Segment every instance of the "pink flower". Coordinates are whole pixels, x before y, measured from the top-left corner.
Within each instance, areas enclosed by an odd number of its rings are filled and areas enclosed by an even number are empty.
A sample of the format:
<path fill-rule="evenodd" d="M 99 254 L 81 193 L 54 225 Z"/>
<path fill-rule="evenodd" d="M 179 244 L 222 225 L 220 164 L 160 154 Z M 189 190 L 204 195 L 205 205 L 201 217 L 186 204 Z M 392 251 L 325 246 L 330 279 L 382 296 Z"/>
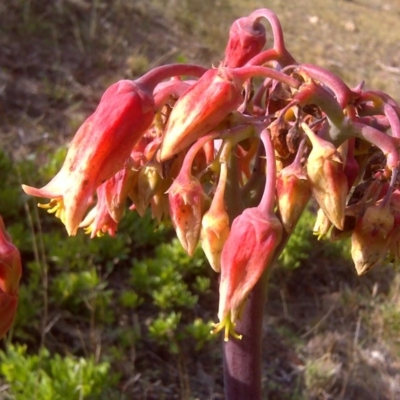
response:
<path fill-rule="evenodd" d="M 50 203 L 44 207 L 61 219 L 70 235 L 75 235 L 87 209 L 93 202 L 93 196 L 98 186 L 111 177 L 127 164 L 133 147 L 138 142 L 153 120 L 155 107 L 153 97 L 138 83 L 127 80 L 122 80 L 109 87 L 102 97 L 100 103 L 94 113 L 85 121 L 76 134 L 71 144 L 65 161 L 59 173 L 45 186 L 39 189 L 23 185 L 23 189 L 27 194 L 50 199 Z"/>
<path fill-rule="evenodd" d="M 266 172 L 266 181 L 262 200 L 257 207 L 246 209 L 239 215 L 233 221 L 229 235 L 224 245 L 221 256 L 221 273 L 219 309 L 218 313 L 219 323 L 215 325 L 214 333 L 225 329 L 225 341 L 227 341 L 230 333 L 235 338 L 242 338 L 234 330 L 235 323 L 239 318 L 247 297 L 273 259 L 276 249 L 282 238 L 283 226 L 274 213 L 276 171 L 274 150 L 267 130 L 263 130 L 261 136 L 266 152 L 267 163 Z"/>
<path fill-rule="evenodd" d="M 205 209 L 207 197 L 199 181 L 194 177 L 181 173 L 176 179 L 168 190 L 169 206 L 170 216 L 178 238 L 184 249 L 189 255 L 193 255 L 199 240 L 202 219 Z"/>
<path fill-rule="evenodd" d="M 178 99 L 172 111 L 166 126 L 160 153 L 160 160 L 163 161 L 168 159 L 175 155 L 212 130 L 217 125 L 231 112 L 235 110 L 242 103 L 242 81 L 236 78 L 229 68 L 220 68 L 209 70 Z"/>
<path fill-rule="evenodd" d="M 220 299 L 218 316 L 221 324 L 228 328 L 226 332 L 226 340 L 229 333 L 229 324 L 235 325 L 236 320 L 240 318 L 240 313 L 248 295 L 263 273 L 272 259 L 276 248 L 280 242 L 282 234 L 282 226 L 277 217 L 271 214 L 266 214 L 258 207 L 245 209 L 233 222 L 230 233 L 224 245 L 221 257 L 221 268 Z"/>

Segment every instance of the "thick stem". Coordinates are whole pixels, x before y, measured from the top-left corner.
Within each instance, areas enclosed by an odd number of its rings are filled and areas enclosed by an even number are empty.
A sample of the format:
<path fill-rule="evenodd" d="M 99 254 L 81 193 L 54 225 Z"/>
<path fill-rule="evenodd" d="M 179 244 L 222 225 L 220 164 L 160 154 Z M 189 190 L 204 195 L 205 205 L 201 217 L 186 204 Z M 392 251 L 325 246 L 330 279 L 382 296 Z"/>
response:
<path fill-rule="evenodd" d="M 287 50 L 284 43 L 284 38 L 282 28 L 280 22 L 275 13 L 268 9 L 264 8 L 263 9 L 259 9 L 250 14 L 249 18 L 253 18 L 257 21 L 262 18 L 266 18 L 270 24 L 272 29 L 273 38 L 274 38 L 273 50 L 276 54 L 276 58 L 283 67 L 290 64 L 295 64 L 296 62 L 289 52 Z M 259 62 L 266 62 L 266 59 L 262 60 L 263 53 L 270 53 L 269 49 L 264 52 L 260 53 L 261 58 L 257 56 L 252 60 L 250 60 L 250 64 L 255 65 Z M 267 60 L 270 54 L 266 58 Z"/>
<path fill-rule="evenodd" d="M 351 90 L 341 79 L 329 71 L 311 64 L 300 64 L 298 68 L 299 71 L 304 70 L 309 77 L 318 81 L 322 83 L 331 89 L 334 93 L 340 106 L 344 109 L 352 100 L 353 94 Z"/>
<path fill-rule="evenodd" d="M 243 333 L 243 338 L 239 340 L 232 338 L 228 342 L 223 342 L 224 360 L 224 378 L 225 400 L 241 400 L 246 399 L 257 400 L 261 400 L 262 396 L 261 364 L 262 342 L 262 330 L 264 310 L 267 294 L 268 272 L 267 270 L 251 292 L 246 302 L 241 318 L 236 325 L 237 331 Z"/>

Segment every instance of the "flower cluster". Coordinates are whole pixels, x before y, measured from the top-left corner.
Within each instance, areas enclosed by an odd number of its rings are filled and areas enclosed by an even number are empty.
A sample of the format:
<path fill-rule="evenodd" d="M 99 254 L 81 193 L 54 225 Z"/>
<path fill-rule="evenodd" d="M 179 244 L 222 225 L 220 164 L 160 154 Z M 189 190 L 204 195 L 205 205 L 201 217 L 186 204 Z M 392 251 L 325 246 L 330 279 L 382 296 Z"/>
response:
<path fill-rule="evenodd" d="M 247 296 L 266 269 L 278 256 L 312 197 L 319 208 L 315 234 L 336 239 L 351 236 L 353 257 L 358 274 L 363 274 L 390 254 L 391 262 L 400 257 L 400 191 L 397 173 L 399 167 L 400 107 L 390 96 L 382 92 L 365 89 L 363 83 L 351 89 L 338 76 L 318 66 L 297 62 L 286 49 L 280 23 L 275 14 L 267 9 L 260 9 L 235 21 L 230 31 L 224 58 L 218 67 L 208 69 L 195 65 L 175 64 L 158 67 L 134 81 L 122 80 L 107 89 L 94 113 L 84 122 L 71 143 L 64 165 L 54 179 L 41 189 L 23 186 L 24 192 L 51 200 L 42 206 L 61 219 L 70 235 L 75 235 L 79 228 L 85 228 L 92 237 L 106 233 L 114 236 L 127 203 L 142 216 L 148 208 L 157 221 L 171 220 L 181 244 L 190 255 L 200 243 L 214 271 L 221 272 L 219 321 L 214 331 L 225 330 L 225 336 L 241 337 L 233 330 Z M 271 25 L 273 44 L 267 44 L 264 19 Z"/>

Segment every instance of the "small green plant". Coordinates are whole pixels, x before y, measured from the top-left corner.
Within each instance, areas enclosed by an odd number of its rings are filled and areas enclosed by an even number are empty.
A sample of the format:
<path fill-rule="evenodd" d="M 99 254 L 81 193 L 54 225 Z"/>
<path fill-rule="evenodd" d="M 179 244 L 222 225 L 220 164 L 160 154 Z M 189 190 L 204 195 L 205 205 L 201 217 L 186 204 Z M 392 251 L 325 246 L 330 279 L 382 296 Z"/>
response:
<path fill-rule="evenodd" d="M 37 354 L 27 354 L 27 347 L 20 345 L 9 345 L 6 352 L 0 351 L 0 358 L 1 362 L 0 370 L 5 380 L 10 386 L 9 393 L 11 397 L 20 400 L 30 400 L 34 398 L 42 400 L 66 400 L 99 399 L 102 393 L 115 382 L 116 376 L 110 373 L 110 364 L 106 362 L 97 363 L 91 358 L 78 358 L 70 356 L 62 357 L 58 354 L 52 355 L 44 348 Z"/>
<path fill-rule="evenodd" d="M 284 269 L 291 270 L 298 268 L 304 260 L 308 259 L 311 250 L 313 246 L 313 242 L 315 239 L 312 234 L 312 229 L 315 217 L 310 210 L 306 210 L 302 215 L 297 225 L 286 246 L 279 257 L 279 263 Z"/>

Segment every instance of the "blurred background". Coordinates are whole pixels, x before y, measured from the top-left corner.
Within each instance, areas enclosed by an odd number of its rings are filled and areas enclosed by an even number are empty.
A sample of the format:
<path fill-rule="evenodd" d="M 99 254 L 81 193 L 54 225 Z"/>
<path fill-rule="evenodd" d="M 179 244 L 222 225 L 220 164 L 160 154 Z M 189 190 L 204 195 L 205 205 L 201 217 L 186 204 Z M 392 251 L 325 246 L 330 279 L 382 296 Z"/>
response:
<path fill-rule="evenodd" d="M 195 62 L 206 66 L 217 65 L 222 58 L 230 25 L 235 19 L 261 7 L 271 8 L 281 20 L 288 49 L 299 62 L 311 62 L 336 72 L 351 88 L 365 80 L 365 87 L 385 91 L 400 102 L 400 6 L 398 1 L 350 0 L 302 1 L 178 0 L 58 0 L 47 2 L 36 0 L 7 0 L 0 3 L 0 212 L 15 243 L 21 250 L 24 268 L 17 319 L 12 330 L 0 344 L 0 399 L 37 400 L 72 399 L 223 399 L 221 339 L 209 335 L 210 323 L 217 320 L 218 280 L 199 250 L 193 259 L 184 254 L 169 225 L 156 225 L 149 215 L 140 220 L 135 212 L 127 211 L 115 239 L 106 236 L 91 240 L 82 232 L 70 239 L 60 222 L 36 207 L 37 199 L 27 198 L 20 188 L 21 183 L 41 187 L 51 179 L 62 165 L 67 146 L 79 126 L 94 109 L 102 93 L 112 83 L 123 78 L 134 79 L 157 65 L 174 62 Z M 268 302 L 265 310 L 263 368 L 265 399 L 400 399 L 400 277 L 397 271 L 383 264 L 359 279 L 351 262 L 348 242 L 330 243 L 316 240 L 312 233 L 315 215 L 308 210 L 272 273 Z"/>

